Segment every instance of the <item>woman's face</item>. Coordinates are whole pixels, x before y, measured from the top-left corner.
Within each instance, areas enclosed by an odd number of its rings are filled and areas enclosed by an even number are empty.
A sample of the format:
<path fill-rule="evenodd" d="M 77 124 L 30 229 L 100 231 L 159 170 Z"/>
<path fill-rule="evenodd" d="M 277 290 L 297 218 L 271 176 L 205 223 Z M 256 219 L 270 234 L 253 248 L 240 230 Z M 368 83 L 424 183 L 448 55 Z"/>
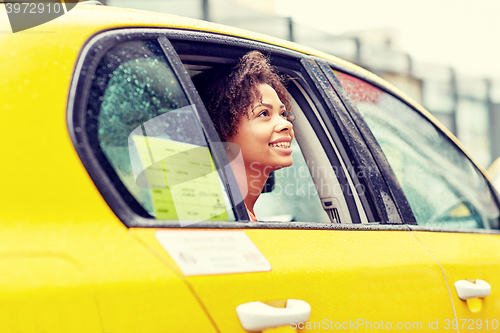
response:
<path fill-rule="evenodd" d="M 285 109 L 284 105 L 280 100 L 275 90 L 267 84 L 259 84 L 257 88 L 263 98 L 260 100 L 255 100 L 247 111 L 248 117 L 244 116 L 241 118 L 237 126 L 237 133 L 226 140 L 238 145 L 241 150 L 246 168 L 250 167 L 254 171 L 263 171 L 267 174 L 271 171 L 292 165 L 293 161 L 291 154 L 292 154 L 291 142 L 294 136 L 293 125 L 286 119 L 289 111 Z"/>

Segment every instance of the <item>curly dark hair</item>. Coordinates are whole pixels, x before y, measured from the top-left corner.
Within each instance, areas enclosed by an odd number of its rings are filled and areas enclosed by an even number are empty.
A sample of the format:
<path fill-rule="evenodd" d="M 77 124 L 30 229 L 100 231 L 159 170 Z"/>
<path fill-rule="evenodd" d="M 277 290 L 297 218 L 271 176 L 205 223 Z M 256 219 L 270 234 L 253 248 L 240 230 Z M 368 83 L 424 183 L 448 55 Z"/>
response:
<path fill-rule="evenodd" d="M 268 58 L 258 51 L 250 51 L 241 58 L 235 66 L 218 66 L 198 74 L 193 77 L 193 81 L 209 113 L 221 140 L 223 141 L 237 133 L 237 125 L 243 115 L 248 116 L 247 111 L 256 99 L 262 98 L 257 88 L 258 84 L 267 84 L 275 90 L 280 100 L 285 106 L 287 111 L 291 111 L 291 104 L 289 95 L 284 85 L 284 77 L 280 76 L 275 69 L 270 63 Z"/>

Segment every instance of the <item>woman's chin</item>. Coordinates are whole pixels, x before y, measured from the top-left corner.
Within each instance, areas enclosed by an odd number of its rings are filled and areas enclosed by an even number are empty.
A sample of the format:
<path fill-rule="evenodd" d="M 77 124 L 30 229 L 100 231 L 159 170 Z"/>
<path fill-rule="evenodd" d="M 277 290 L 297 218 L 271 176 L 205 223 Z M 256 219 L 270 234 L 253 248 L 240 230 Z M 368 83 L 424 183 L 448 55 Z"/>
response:
<path fill-rule="evenodd" d="M 293 163 L 293 159 L 290 155 L 289 159 L 286 160 L 288 161 L 284 161 L 281 163 L 279 163 L 279 165 L 275 167 L 275 170 L 279 170 L 279 169 L 291 166 Z"/>

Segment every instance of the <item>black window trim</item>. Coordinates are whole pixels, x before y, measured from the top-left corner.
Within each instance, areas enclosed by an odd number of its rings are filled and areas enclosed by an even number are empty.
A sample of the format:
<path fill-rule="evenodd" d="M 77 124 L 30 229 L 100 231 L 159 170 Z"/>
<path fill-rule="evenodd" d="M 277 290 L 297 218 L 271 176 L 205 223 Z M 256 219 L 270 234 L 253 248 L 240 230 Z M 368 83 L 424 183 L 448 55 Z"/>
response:
<path fill-rule="evenodd" d="M 114 31 L 107 31 L 98 34 L 89 39 L 81 51 L 74 70 L 68 100 L 67 119 L 69 135 L 82 162 L 92 180 L 106 202 L 121 221 L 127 226 L 134 223 L 136 219 L 141 218 L 140 214 L 134 212 L 123 198 L 111 180 L 103 169 L 99 161 L 90 147 L 90 143 L 84 129 L 87 100 L 93 74 L 88 71 L 97 67 L 98 62 L 109 49 L 116 44 L 110 43 L 109 47 L 103 47 L 99 48 L 95 46 L 99 41 L 122 36 Z"/>
<path fill-rule="evenodd" d="M 324 61 L 318 59 L 317 63 L 323 73 L 335 91 L 338 102 L 342 104 L 343 108 L 347 111 L 347 115 L 356 128 L 358 133 L 363 139 L 365 146 L 371 156 L 370 163 L 377 166 L 382 177 L 379 184 L 385 183 L 385 193 L 390 196 L 398 212 L 403 224 L 417 225 L 416 219 L 411 209 L 401 186 L 374 136 L 359 112 L 353 105 L 347 95 L 346 91 L 342 87 L 332 72 L 332 67 Z"/>
<path fill-rule="evenodd" d="M 214 126 L 208 113 L 191 80 L 182 63 L 169 40 L 163 35 L 157 39 L 166 55 L 166 57 L 174 71 L 191 104 L 195 104 L 198 110 L 197 114 L 198 116 L 208 143 L 211 154 L 221 179 L 223 181 L 237 221 L 249 221 L 250 219 L 244 203 L 243 198 L 239 190 L 235 176 L 230 170 L 226 173 L 224 166 L 229 164 L 227 157 Z"/>
<path fill-rule="evenodd" d="M 349 170 L 353 177 L 357 177 L 364 185 L 370 194 L 367 198 L 371 198 L 375 201 L 374 205 L 377 209 L 379 215 L 380 223 L 385 224 L 403 224 L 399 211 L 396 207 L 394 199 L 390 194 L 390 190 L 385 182 L 379 169 L 371 167 L 376 165 L 371 154 L 349 114 L 331 86 L 318 64 L 317 58 L 303 59 L 303 64 L 310 76 L 315 78 L 315 84 L 325 100 L 329 103 L 330 117 L 333 123 L 343 124 L 334 130 L 340 131 L 345 141 L 344 145 L 350 148 L 352 161 L 351 163 L 363 172 L 356 174 L 356 169 Z M 358 177 L 361 173 L 362 177 Z"/>
<path fill-rule="evenodd" d="M 68 122 L 68 130 L 76 150 L 93 181 L 103 197 L 117 217 L 128 227 L 179 227 L 179 221 L 160 220 L 152 219 L 131 209 L 118 189 L 123 186 L 124 193 L 129 193 L 121 182 L 115 183 L 111 181 L 89 145 L 89 141 L 83 128 L 85 121 L 85 111 L 86 103 L 93 73 L 102 57 L 110 48 L 125 41 L 150 39 L 158 41 L 165 51 L 165 41 L 174 40 L 189 40 L 193 41 L 200 40 L 200 36 L 208 34 L 203 32 L 166 28 L 125 28 L 109 30 L 99 33 L 91 37 L 80 53 L 74 72 L 68 100 L 67 118 Z M 210 34 L 210 42 L 236 46 L 248 49 L 258 49 L 264 52 L 275 54 L 298 60 L 311 57 L 299 52 L 264 43 L 230 36 Z M 234 222 L 228 221 L 209 222 L 206 226 L 212 228 L 218 225 L 234 226 Z M 299 224 L 311 225 L 311 223 L 301 222 L 293 222 L 287 228 L 297 228 Z M 191 80 L 187 80 L 188 90 L 185 90 L 187 96 L 193 98 L 190 93 Z M 243 221 L 248 221 L 248 217 L 239 216 L 238 226 Z M 304 77 L 310 81 L 307 72 L 303 71 Z M 324 229 L 324 226 L 316 226 L 312 228 Z M 371 207 L 363 207 L 367 213 Z M 320 105 L 325 104 L 323 100 L 319 99 Z M 171 54 L 166 58 L 171 62 Z M 353 182 L 357 177 L 351 175 Z M 194 99 L 199 98 L 196 93 Z M 266 221 L 266 225 L 273 225 Z M 248 216 L 245 208 L 244 214 Z M 172 67 L 179 69 L 174 64 Z M 284 223 L 280 223 L 280 229 Z M 162 39 L 161 36 L 169 38 Z"/>
<path fill-rule="evenodd" d="M 329 139 L 318 119 L 316 117 L 308 104 L 305 97 L 300 93 L 298 88 L 291 84 L 287 89 L 294 98 L 297 103 L 308 119 L 310 124 L 317 136 L 334 169 L 341 170 L 341 174 L 337 174 L 338 183 L 344 188 L 349 188 L 353 191 L 345 174 L 345 171 L 333 147 L 328 143 Z M 344 198 L 348 207 L 352 223 L 355 224 L 361 223 L 360 213 L 353 196 L 343 193 Z M 321 103 L 317 98 L 317 97 L 311 90 L 310 85 L 306 86 L 302 85 L 302 87 L 317 106 Z M 325 113 L 323 108 L 317 108 L 319 113 Z M 366 215 L 371 214 L 371 210 L 365 208 Z M 335 141 L 335 137 L 331 139 Z M 326 123 L 325 126 L 329 126 Z"/>
<path fill-rule="evenodd" d="M 115 46 L 125 42 L 137 40 L 149 40 L 157 42 L 162 49 L 168 62 L 172 67 L 183 88 L 190 103 L 197 105 L 197 115 L 204 131 L 205 136 L 212 152 L 212 157 L 224 183 L 230 199 L 241 197 L 240 193 L 231 192 L 230 188 L 237 188 L 235 177 L 218 166 L 227 164 L 227 157 L 224 151 L 220 152 L 221 146 L 212 144 L 219 142 L 219 138 L 207 113 L 198 95 L 192 93 L 194 89 L 187 73 L 183 74 L 176 63 L 172 63 L 172 59 L 178 59 L 164 36 L 164 29 L 117 29 L 98 34 L 89 40 L 80 53 L 74 72 L 68 100 L 67 120 L 69 133 L 79 156 L 99 191 L 112 210 L 127 227 L 147 227 L 153 225 L 179 227 L 180 225 L 178 221 L 152 219 L 144 209 L 132 196 L 118 177 L 100 149 L 94 150 L 85 130 L 87 102 L 93 76 L 98 65 L 105 53 Z M 233 205 L 233 210 L 238 223 L 250 221 L 242 199 L 238 205 Z"/>

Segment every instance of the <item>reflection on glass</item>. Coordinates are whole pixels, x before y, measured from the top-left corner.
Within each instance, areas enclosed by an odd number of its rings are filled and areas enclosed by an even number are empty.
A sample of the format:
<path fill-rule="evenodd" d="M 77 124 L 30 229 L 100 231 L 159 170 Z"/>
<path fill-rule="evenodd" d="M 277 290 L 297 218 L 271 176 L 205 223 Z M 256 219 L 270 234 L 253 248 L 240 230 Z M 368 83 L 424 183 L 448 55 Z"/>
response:
<path fill-rule="evenodd" d="M 367 83 L 344 73 L 336 72 L 337 77 L 352 101 L 364 118 L 381 147 L 403 189 L 419 225 L 445 226 L 459 228 L 498 228 L 499 210 L 493 199 L 489 188 L 482 175 L 462 152 L 441 132 L 424 117 L 394 97 Z"/>
<path fill-rule="evenodd" d="M 99 145 L 121 181 L 136 200 L 150 215 L 158 219 L 164 219 L 195 222 L 208 219 L 227 220 L 232 212 L 228 199 L 214 166 L 194 105 L 190 105 L 188 100 L 160 47 L 156 41 L 131 41 L 112 48 L 102 59 L 96 72 L 91 91 L 94 103 L 87 115 L 89 131 L 96 130 Z"/>

